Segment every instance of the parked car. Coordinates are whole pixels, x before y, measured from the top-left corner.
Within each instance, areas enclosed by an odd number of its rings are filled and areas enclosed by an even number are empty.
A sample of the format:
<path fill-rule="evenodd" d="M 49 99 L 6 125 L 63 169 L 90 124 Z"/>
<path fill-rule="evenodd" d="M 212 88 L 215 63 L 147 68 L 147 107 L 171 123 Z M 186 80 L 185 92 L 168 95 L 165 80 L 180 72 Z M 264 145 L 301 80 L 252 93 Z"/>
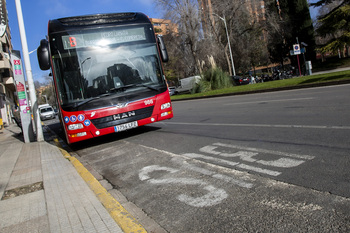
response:
<path fill-rule="evenodd" d="M 248 77 L 235 76 L 231 76 L 233 80 L 234 85 L 245 85 L 250 83 L 250 78 Z"/>
<path fill-rule="evenodd" d="M 39 113 L 41 120 L 52 119 L 54 119 L 56 116 L 56 114 L 53 108 L 48 104 L 43 104 L 45 105 L 40 105 L 38 106 L 39 112 Z"/>
<path fill-rule="evenodd" d="M 195 86 L 195 84 L 198 84 L 201 78 L 201 76 L 190 76 L 192 77 L 183 78 L 185 79 L 180 79 L 179 84 L 179 85 L 175 90 L 175 94 L 184 93 L 188 92 L 188 93 L 192 91 L 192 90 Z"/>

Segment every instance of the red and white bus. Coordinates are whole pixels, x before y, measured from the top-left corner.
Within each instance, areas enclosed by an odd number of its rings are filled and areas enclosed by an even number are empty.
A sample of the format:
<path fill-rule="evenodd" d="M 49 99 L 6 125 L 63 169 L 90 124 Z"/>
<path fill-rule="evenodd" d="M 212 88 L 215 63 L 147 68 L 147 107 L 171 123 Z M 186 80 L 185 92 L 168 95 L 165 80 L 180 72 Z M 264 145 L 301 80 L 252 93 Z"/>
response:
<path fill-rule="evenodd" d="M 60 110 L 60 117 L 68 143 L 73 143 L 95 137 L 126 130 L 155 122 L 172 118 L 173 114 L 169 93 L 162 66 L 162 62 L 168 62 L 168 55 L 163 40 L 161 36 L 155 36 L 154 29 L 148 17 L 141 13 L 117 13 L 115 14 L 101 14 L 63 18 L 49 21 L 47 39 L 42 39 L 37 51 L 39 65 L 42 70 L 52 69 L 57 99 Z"/>

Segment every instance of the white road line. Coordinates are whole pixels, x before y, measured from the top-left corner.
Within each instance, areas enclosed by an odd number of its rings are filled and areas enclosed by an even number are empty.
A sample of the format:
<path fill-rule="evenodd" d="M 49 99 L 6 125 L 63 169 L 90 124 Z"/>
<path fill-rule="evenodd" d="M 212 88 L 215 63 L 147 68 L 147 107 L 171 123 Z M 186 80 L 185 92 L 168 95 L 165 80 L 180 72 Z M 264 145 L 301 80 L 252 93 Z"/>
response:
<path fill-rule="evenodd" d="M 213 161 L 219 163 L 228 165 L 233 166 L 235 166 L 239 164 L 238 162 L 233 162 L 217 158 L 211 157 L 212 156 L 207 156 L 195 153 L 187 153 L 183 154 L 183 156 L 187 156 L 186 157 L 195 159 L 199 158 Z"/>
<path fill-rule="evenodd" d="M 282 125 L 262 124 L 243 124 L 223 123 L 205 123 L 185 122 L 177 122 L 169 121 L 171 122 L 166 122 L 162 124 L 181 125 L 202 126 L 215 126 L 236 127 L 255 127 L 276 128 L 294 128 L 315 129 L 329 129 L 346 130 L 350 130 L 350 126 L 321 126 L 313 125 L 315 126 L 309 125 Z"/>
<path fill-rule="evenodd" d="M 202 174 L 210 176 L 214 178 L 222 180 L 226 182 L 233 183 L 231 184 L 237 185 L 244 188 L 252 188 L 254 184 L 237 179 L 231 177 L 226 175 L 216 173 L 203 168 L 197 167 L 193 165 L 185 165 L 185 168 Z"/>
<path fill-rule="evenodd" d="M 250 104 L 262 103 L 279 102 L 295 101 L 302 100 L 307 100 L 316 99 L 312 97 L 307 97 L 309 98 L 300 98 L 286 99 L 270 100 L 263 100 L 248 102 L 231 103 L 223 104 L 223 105 L 227 106 L 231 105 L 235 105 Z"/>
<path fill-rule="evenodd" d="M 269 175 L 273 176 L 277 176 L 281 174 L 281 172 L 279 172 L 267 169 L 264 169 L 252 166 L 229 161 L 221 159 L 203 155 L 195 153 L 187 153 L 182 155 L 191 158 L 196 159 L 200 158 L 201 159 L 210 160 L 215 162 L 232 166 L 236 166 L 243 169 L 254 171 L 260 173 Z"/>
<path fill-rule="evenodd" d="M 263 153 L 276 155 L 295 158 L 301 159 L 310 160 L 314 159 L 314 156 L 306 155 L 302 155 L 289 153 L 276 151 L 270 150 L 260 149 L 247 147 L 243 147 L 229 144 L 217 143 L 213 143 L 214 146 L 218 146 L 230 148 L 241 150 L 246 150 L 255 152 L 259 153 Z"/>
<path fill-rule="evenodd" d="M 266 169 L 264 169 L 248 165 L 244 164 L 240 164 L 236 166 L 243 169 L 244 169 L 253 171 L 273 176 L 277 176 L 281 174 L 281 172 L 274 171 Z"/>

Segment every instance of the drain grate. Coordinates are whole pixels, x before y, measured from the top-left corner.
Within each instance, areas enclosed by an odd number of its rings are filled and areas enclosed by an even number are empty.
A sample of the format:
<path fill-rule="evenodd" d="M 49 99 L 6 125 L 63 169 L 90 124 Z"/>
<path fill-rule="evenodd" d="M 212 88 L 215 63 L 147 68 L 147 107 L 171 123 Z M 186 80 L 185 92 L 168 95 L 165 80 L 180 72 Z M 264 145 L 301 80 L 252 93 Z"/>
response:
<path fill-rule="evenodd" d="M 43 189 L 43 182 L 39 182 L 35 183 L 24 186 L 9 190 L 5 191 L 5 192 L 1 200 L 4 200 L 16 197 L 22 195 L 23 195 L 41 190 Z"/>

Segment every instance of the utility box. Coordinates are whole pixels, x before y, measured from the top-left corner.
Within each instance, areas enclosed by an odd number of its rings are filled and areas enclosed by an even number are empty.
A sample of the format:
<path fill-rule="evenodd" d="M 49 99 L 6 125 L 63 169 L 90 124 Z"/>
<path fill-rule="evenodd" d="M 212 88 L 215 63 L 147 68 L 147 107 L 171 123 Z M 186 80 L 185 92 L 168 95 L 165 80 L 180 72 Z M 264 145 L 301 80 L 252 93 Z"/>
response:
<path fill-rule="evenodd" d="M 305 62 L 306 70 L 308 75 L 312 75 L 312 65 L 311 61 L 307 61 Z"/>

